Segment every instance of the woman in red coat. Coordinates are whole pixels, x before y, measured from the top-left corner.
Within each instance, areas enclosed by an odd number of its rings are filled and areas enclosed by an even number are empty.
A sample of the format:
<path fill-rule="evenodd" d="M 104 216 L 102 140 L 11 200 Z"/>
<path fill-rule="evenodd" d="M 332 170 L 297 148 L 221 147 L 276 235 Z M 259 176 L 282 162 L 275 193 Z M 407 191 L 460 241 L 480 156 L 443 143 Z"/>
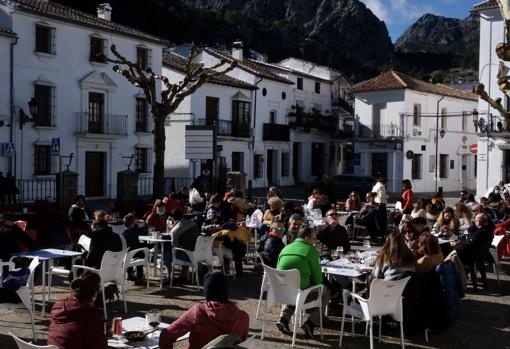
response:
<path fill-rule="evenodd" d="M 406 179 L 402 181 L 402 195 L 401 193 L 402 209 L 404 214 L 411 214 L 411 213 L 413 209 L 413 197 L 412 186 L 410 180 Z"/>
<path fill-rule="evenodd" d="M 104 331 L 102 316 L 95 306 L 95 301 L 100 288 L 99 285 L 100 279 L 98 275 L 90 272 L 84 272 L 80 277 L 74 280 L 71 284 L 71 297 L 59 301 L 54 304 L 51 313 L 51 321 L 48 336 L 48 343 L 56 346 L 60 349 L 108 349 L 107 340 Z"/>
<path fill-rule="evenodd" d="M 243 340 L 247 338 L 249 327 L 249 317 L 247 313 L 241 310 L 235 305 L 228 300 L 229 295 L 227 278 L 221 273 L 218 272 L 207 274 L 204 279 L 204 294 L 206 299 L 205 303 L 196 304 L 164 330 L 161 333 L 159 343 L 160 349 L 172 349 L 176 340 L 183 335 L 190 332 L 189 343 L 186 349 L 200 349 L 212 340 L 221 335 L 228 334 L 236 334 Z"/>

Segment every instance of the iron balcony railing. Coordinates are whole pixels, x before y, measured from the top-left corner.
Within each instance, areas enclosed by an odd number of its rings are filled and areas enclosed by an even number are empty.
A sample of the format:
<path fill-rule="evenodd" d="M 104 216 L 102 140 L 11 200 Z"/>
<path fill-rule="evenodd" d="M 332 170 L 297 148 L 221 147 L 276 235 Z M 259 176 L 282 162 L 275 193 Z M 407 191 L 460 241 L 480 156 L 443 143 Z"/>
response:
<path fill-rule="evenodd" d="M 215 120 L 205 119 L 198 119 L 198 125 L 213 125 L 214 121 L 216 124 L 216 131 L 218 136 L 223 136 L 243 138 L 249 138 L 251 135 L 251 129 L 249 124 L 245 123 L 234 122 L 229 120 L 225 120 L 219 119 Z"/>
<path fill-rule="evenodd" d="M 263 141 L 279 141 L 288 142 L 290 139 L 290 126 L 281 124 L 263 123 Z"/>
<path fill-rule="evenodd" d="M 17 197 L 17 201 L 21 203 L 28 202 L 32 202 L 40 200 L 56 200 L 56 180 L 53 178 L 40 178 L 36 179 L 29 179 L 17 180 L 16 183 L 19 193 Z"/>
<path fill-rule="evenodd" d="M 358 138 L 379 139 L 391 138 L 398 137 L 403 137 L 402 128 L 395 124 L 374 124 L 371 128 L 363 124 L 359 124 L 359 129 L 357 134 Z"/>
<path fill-rule="evenodd" d="M 107 114 L 98 114 L 86 112 L 76 112 L 76 132 L 82 134 L 120 135 L 127 135 L 127 121 L 128 117 L 127 115 Z"/>
<path fill-rule="evenodd" d="M 291 129 L 301 129 L 307 131 L 314 129 L 326 134 L 335 135 L 338 133 L 339 127 L 339 117 L 332 115 L 323 115 L 319 113 L 315 112 L 310 113 L 298 112 L 292 112 L 288 114 L 288 124 Z"/>

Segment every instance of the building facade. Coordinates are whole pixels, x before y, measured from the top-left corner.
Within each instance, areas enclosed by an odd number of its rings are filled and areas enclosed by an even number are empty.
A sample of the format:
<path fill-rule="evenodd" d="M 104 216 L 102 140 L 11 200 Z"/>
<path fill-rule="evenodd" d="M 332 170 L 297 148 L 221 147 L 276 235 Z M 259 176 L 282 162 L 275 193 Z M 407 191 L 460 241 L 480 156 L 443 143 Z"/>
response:
<path fill-rule="evenodd" d="M 477 141 L 471 114 L 477 103 L 476 95 L 441 85 L 434 85 L 394 71 L 389 71 L 362 83 L 355 88 L 355 126 L 354 149 L 355 153 L 354 174 L 368 176 L 383 176 L 388 179 L 387 188 L 389 192 L 397 193 L 401 191 L 401 183 L 403 179 L 410 179 L 415 192 L 433 193 L 442 188 L 443 191 L 474 190 L 476 181 L 476 155 L 472 152 Z"/>

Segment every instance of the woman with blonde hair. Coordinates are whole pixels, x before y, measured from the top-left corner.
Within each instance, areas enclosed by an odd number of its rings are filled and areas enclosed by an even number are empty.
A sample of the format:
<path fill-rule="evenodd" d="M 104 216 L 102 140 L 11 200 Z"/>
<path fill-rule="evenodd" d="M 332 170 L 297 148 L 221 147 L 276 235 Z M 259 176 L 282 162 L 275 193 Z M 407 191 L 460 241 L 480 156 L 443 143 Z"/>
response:
<path fill-rule="evenodd" d="M 268 201 L 269 209 L 266 210 L 263 217 L 263 223 L 266 224 L 270 224 L 274 221 L 281 221 L 282 215 L 283 202 L 280 198 L 276 197 L 271 197 Z"/>
<path fill-rule="evenodd" d="M 399 280 L 405 278 L 410 273 L 415 271 L 416 258 L 406 244 L 404 238 L 400 232 L 394 231 L 388 237 L 385 243 L 381 249 L 375 261 L 375 267 L 372 273 L 372 278 L 383 279 L 387 281 Z"/>
<path fill-rule="evenodd" d="M 460 224 L 459 220 L 456 216 L 453 209 L 450 207 L 446 207 L 440 214 L 437 220 L 432 229 L 431 233 L 437 237 L 449 238 L 454 235 L 458 234 Z"/>
<path fill-rule="evenodd" d="M 471 224 L 472 220 L 472 213 L 470 209 L 465 205 L 461 202 L 459 202 L 455 204 L 455 213 L 459 220 L 459 228 L 460 232 L 462 232 L 467 231 Z"/>

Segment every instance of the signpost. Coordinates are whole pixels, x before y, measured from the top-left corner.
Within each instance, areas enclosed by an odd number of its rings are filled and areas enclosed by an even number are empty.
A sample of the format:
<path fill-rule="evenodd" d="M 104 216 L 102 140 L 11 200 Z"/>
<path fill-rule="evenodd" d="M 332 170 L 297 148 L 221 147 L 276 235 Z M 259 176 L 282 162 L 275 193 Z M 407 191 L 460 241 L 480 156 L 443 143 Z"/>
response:
<path fill-rule="evenodd" d="M 470 147 L 470 149 L 471 153 L 476 154 L 477 154 L 477 144 L 472 144 Z"/>
<path fill-rule="evenodd" d="M 51 145 L 51 154 L 54 155 L 60 155 L 60 138 L 52 138 Z"/>
<path fill-rule="evenodd" d="M 214 159 L 214 130 L 212 126 L 197 126 L 187 125 L 185 131 L 185 159 L 192 160 L 205 160 Z"/>
<path fill-rule="evenodd" d="M 15 143 L 10 142 L 8 143 L 3 143 L 3 156 L 6 157 L 14 157 L 15 153 Z"/>

